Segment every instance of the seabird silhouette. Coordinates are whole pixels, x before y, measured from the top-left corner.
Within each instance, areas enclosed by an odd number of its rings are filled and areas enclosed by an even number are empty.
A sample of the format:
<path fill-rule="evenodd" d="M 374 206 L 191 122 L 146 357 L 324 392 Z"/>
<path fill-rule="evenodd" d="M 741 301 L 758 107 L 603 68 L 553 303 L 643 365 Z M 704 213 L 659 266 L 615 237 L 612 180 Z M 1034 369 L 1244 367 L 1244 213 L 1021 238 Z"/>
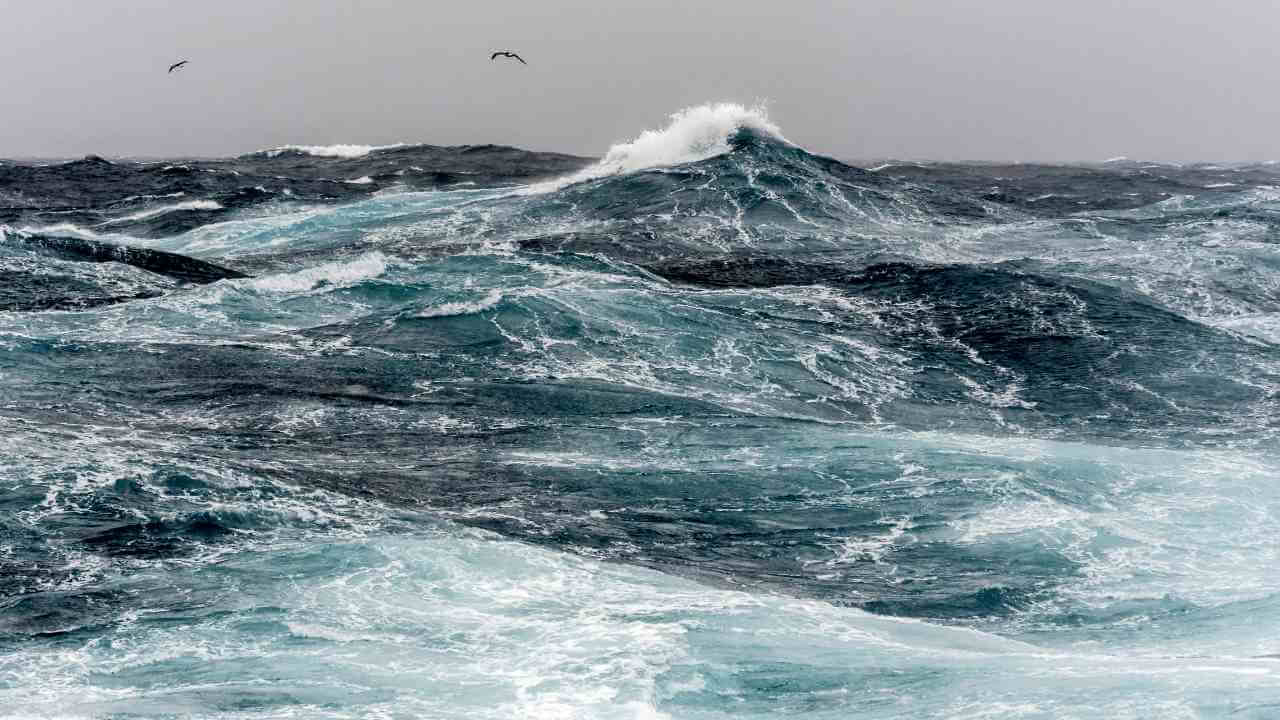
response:
<path fill-rule="evenodd" d="M 168 69 L 168 72 L 171 73 L 176 69 L 178 69 L 185 65 L 190 61 L 184 60 L 170 66 Z"/>
<path fill-rule="evenodd" d="M 497 57 L 502 56 L 517 59 L 523 64 L 527 65 L 528 63 L 521 58 L 518 54 L 508 51 L 496 51 L 491 56 L 491 61 L 495 60 Z"/>

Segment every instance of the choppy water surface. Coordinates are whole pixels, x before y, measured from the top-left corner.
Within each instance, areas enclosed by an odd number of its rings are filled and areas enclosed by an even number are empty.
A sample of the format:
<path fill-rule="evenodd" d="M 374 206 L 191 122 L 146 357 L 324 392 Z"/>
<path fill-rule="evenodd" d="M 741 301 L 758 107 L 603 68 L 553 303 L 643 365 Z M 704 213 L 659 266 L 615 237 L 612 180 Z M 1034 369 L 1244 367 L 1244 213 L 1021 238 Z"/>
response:
<path fill-rule="evenodd" d="M 1280 718 L 1280 252 L 1280 166 L 1175 166 L 1126 162 L 1070 167 L 882 163 L 863 169 L 803 151 L 754 110 L 708 105 L 593 160 L 493 147 L 282 148 L 223 161 L 0 163 L 0 716 L 148 718 Z"/>

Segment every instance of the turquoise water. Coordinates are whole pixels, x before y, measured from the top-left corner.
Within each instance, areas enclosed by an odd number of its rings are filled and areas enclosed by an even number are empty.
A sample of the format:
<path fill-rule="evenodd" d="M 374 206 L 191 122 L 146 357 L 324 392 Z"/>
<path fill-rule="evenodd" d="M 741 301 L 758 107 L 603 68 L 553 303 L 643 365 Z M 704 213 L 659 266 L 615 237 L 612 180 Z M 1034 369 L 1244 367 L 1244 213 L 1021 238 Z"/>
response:
<path fill-rule="evenodd" d="M 0 716 L 40 718 L 769 718 L 1270 718 L 1280 714 L 1280 468 L 1276 446 L 1279 193 L 1260 169 L 1213 170 L 1238 182 L 1210 189 L 1194 169 L 1094 168 L 1070 179 L 1035 175 L 1072 200 L 1048 210 L 961 184 L 981 169 L 860 170 L 791 146 L 758 112 L 701 108 L 561 179 L 420 191 L 388 182 L 353 200 L 278 199 L 237 209 L 180 232 L 120 233 L 113 224 L 26 230 L 182 253 L 254 276 L 189 286 L 122 263 L 90 264 L 2 243 L 4 270 L 147 291 L 156 296 L 74 311 L 0 312 L 0 603 Z M 1115 206 L 1132 189 L 1155 196 Z"/>

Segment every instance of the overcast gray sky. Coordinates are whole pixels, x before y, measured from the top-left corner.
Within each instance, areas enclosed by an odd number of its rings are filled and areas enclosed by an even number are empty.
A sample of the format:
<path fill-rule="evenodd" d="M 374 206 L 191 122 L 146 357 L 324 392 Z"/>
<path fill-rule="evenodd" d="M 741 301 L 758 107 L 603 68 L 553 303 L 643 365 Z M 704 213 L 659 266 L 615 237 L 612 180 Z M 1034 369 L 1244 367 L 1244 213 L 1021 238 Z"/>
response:
<path fill-rule="evenodd" d="M 283 144 L 492 143 L 600 155 L 613 143 L 663 123 L 670 112 L 707 101 L 768 101 L 771 117 L 791 140 L 819 153 L 849 158 L 883 157 L 1012 160 L 1098 160 L 1118 155 L 1165 161 L 1280 159 L 1280 3 L 1275 0 L 864 0 L 652 0 L 626 3 L 607 0 L 207 0 L 0 0 L 0 156 L 237 154 Z M 530 66 L 487 60 L 490 49 L 521 51 Z M 186 57 L 188 69 L 166 76 L 166 65 Z"/>

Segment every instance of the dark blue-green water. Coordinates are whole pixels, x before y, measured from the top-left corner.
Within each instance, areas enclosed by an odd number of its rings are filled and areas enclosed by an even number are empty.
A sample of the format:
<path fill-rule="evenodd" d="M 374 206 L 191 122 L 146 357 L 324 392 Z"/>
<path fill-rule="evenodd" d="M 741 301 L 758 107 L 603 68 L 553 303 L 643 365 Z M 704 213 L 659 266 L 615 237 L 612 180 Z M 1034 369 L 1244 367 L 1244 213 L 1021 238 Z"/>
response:
<path fill-rule="evenodd" d="M 280 149 L 221 161 L 0 163 L 0 718 L 1076 718 L 1280 718 L 1280 166 L 845 164 L 794 146 L 756 110 L 707 105 L 596 160 L 486 146 Z"/>

